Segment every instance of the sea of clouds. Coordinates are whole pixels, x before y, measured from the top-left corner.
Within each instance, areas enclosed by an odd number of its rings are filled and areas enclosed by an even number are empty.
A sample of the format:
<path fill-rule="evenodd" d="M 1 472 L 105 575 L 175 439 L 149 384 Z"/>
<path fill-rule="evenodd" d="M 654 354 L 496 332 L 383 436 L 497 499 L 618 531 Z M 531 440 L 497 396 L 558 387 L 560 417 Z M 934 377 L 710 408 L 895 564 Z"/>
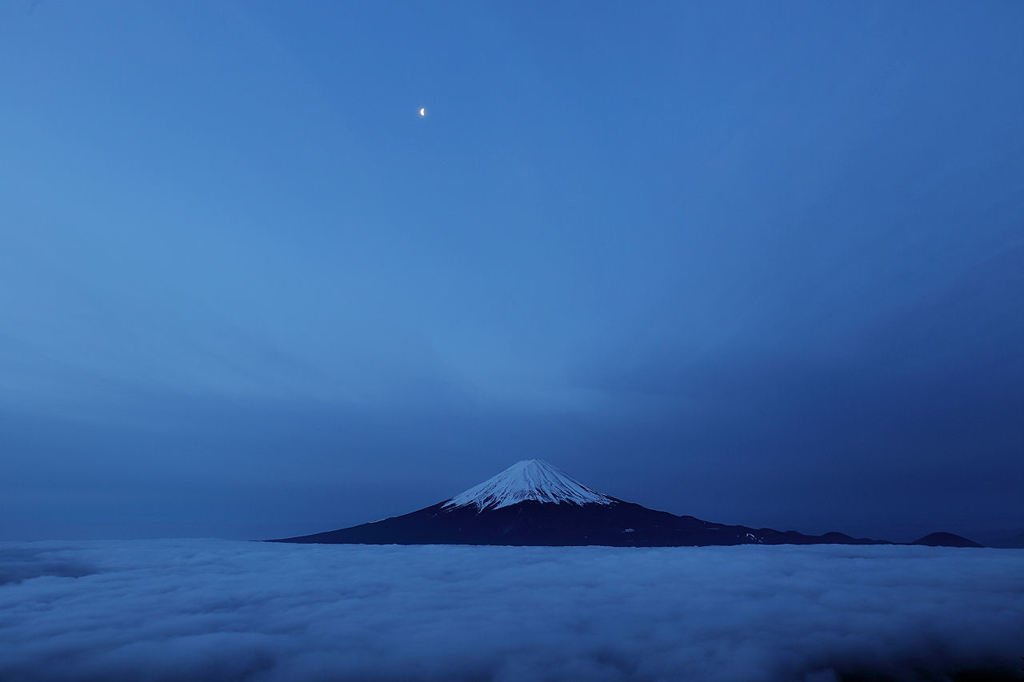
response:
<path fill-rule="evenodd" d="M 246 680 L 255 682 L 305 680 L 639 680 L 834 680 L 861 675 L 885 675 L 895 679 L 936 679 L 964 669 L 1019 680 L 1024 652 L 1024 550 L 882 547 L 577 548 L 318 546 L 208 540 L 0 543 L 0 680 Z"/>

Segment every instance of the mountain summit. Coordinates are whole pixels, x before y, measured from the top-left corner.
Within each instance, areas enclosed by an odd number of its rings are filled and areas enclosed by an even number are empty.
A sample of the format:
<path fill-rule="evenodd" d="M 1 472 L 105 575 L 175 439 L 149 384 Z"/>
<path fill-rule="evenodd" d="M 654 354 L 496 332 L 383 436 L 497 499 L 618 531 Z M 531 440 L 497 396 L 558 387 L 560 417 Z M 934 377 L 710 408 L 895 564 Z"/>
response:
<path fill-rule="evenodd" d="M 542 503 L 599 504 L 611 504 L 614 500 L 585 486 L 550 464 L 538 459 L 519 461 L 495 476 L 463 492 L 445 503 L 442 508 L 455 508 L 473 505 L 480 511 L 505 507 L 529 500 Z"/>
<path fill-rule="evenodd" d="M 574 546 L 583 545 L 635 546 L 673 546 L 763 544 L 890 544 L 883 541 L 853 537 L 835 532 L 817 536 L 788 531 L 719 524 L 651 509 L 596 492 L 545 461 L 533 459 L 518 462 L 491 478 L 449 499 L 408 514 L 338 530 L 278 540 L 276 542 L 342 544 L 450 544 Z M 945 541 L 948 534 L 934 534 L 927 539 L 943 544 L 956 544 Z"/>

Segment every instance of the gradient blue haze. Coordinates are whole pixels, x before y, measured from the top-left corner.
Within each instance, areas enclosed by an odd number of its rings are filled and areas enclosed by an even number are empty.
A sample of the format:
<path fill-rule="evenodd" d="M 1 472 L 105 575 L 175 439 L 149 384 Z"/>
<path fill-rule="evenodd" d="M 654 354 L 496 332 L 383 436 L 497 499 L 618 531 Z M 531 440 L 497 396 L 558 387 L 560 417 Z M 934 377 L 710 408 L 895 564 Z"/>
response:
<path fill-rule="evenodd" d="M 94 2 L 7 0 L 0 13 L 0 538 L 164 536 L 275 537 L 344 526 L 437 503 L 524 457 L 548 459 L 595 489 L 648 506 L 725 522 L 905 539 L 933 530 L 999 534 L 1024 527 L 1024 2 L 704 3 Z"/>

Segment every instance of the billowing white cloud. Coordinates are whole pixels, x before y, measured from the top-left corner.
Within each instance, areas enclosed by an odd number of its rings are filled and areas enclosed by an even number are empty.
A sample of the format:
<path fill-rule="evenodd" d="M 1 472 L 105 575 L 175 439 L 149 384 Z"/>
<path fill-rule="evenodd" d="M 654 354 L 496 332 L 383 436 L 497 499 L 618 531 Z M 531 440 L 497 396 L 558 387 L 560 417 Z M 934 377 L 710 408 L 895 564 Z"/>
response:
<path fill-rule="evenodd" d="M 994 665 L 1014 677 L 1024 654 L 1024 551 L 904 547 L 564 548 L 305 546 L 202 540 L 0 544 L 0 679 L 7 681 L 64 680 L 243 680 L 257 682 L 304 680 L 643 680 L 834 680 L 848 674 L 880 672 L 902 680 Z"/>

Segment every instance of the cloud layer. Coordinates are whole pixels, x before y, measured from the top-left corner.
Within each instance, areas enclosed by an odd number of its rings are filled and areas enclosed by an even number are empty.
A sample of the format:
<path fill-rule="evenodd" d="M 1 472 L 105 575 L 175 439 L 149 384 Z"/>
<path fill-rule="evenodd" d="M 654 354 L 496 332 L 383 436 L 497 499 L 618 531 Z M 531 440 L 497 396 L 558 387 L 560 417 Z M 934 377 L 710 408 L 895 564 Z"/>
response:
<path fill-rule="evenodd" d="M 2 544 L 0 557 L 0 678 L 9 681 L 60 680 L 482 680 L 831 680 L 866 672 L 911 679 L 966 669 L 1002 670 L 1014 680 L 1024 649 L 1024 552 L 1016 550 L 966 550 L 910 547 L 560 548 L 299 546 L 205 540 Z"/>

